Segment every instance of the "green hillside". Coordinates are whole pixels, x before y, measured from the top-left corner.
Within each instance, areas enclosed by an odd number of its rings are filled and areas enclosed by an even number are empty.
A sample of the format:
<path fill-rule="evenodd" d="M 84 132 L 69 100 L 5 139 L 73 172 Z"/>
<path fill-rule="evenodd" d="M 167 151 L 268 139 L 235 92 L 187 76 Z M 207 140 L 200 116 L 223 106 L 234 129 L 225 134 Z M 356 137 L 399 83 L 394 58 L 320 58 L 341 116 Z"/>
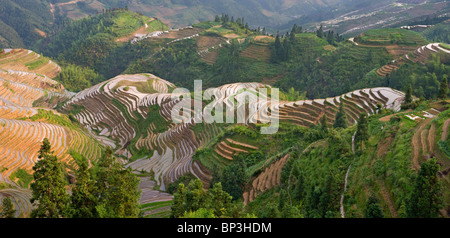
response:
<path fill-rule="evenodd" d="M 25 48 L 31 46 L 36 41 L 43 38 L 50 30 L 52 21 L 56 24 L 47 2 L 43 0 L 21 0 L 17 1 L 9 0 L 5 0 L 1 2 L 0 11 L 0 47 L 7 48 Z"/>

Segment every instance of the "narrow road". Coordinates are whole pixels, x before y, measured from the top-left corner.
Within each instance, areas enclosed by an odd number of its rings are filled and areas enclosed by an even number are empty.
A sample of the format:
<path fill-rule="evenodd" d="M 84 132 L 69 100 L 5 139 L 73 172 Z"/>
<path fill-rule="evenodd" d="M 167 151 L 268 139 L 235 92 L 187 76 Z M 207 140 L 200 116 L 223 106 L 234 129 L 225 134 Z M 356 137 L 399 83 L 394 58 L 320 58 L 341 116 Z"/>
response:
<path fill-rule="evenodd" d="M 344 196 L 347 189 L 348 176 L 351 168 L 351 164 L 350 164 L 346 173 L 345 179 L 344 182 L 344 190 L 341 196 L 340 203 L 340 209 L 341 217 L 344 218 L 345 218 L 344 204 Z M 355 154 L 355 146 L 354 141 L 356 133 L 356 130 L 352 137 L 352 150 L 354 156 Z"/>

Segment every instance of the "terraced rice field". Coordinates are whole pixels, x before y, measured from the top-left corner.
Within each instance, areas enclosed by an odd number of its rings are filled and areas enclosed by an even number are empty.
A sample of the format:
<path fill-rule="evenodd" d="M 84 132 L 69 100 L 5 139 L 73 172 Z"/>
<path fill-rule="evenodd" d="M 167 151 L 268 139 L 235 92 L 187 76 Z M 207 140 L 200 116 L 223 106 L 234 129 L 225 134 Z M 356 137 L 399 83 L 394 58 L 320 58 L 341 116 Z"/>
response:
<path fill-rule="evenodd" d="M 173 29 L 166 33 L 166 32 L 156 37 L 157 38 L 179 39 L 181 39 L 199 34 L 200 32 L 204 31 L 204 29 L 192 27 L 185 27 L 187 28 L 177 29 Z"/>
<path fill-rule="evenodd" d="M 101 155 L 100 149 L 93 140 L 87 137 L 81 133 L 61 126 L 46 123 L 6 119 L 0 118 L 0 134 L 1 138 L 0 145 L 0 167 L 8 169 L 0 173 L 0 182 L 4 182 L 16 185 L 15 182 L 10 180 L 10 176 L 18 169 L 23 169 L 31 173 L 32 168 L 37 161 L 38 152 L 44 138 L 48 138 L 52 147 L 54 154 L 60 158 L 62 162 L 69 164 L 74 163 L 69 153 L 71 149 L 81 154 L 85 155 L 94 160 L 98 159 Z"/>
<path fill-rule="evenodd" d="M 255 199 L 258 194 L 260 194 L 269 189 L 280 184 L 281 172 L 283 167 L 289 159 L 291 155 L 287 154 L 278 160 L 269 165 L 265 170 L 254 179 L 252 181 L 249 186 L 246 190 L 243 195 L 244 203 L 247 204 Z"/>
<path fill-rule="evenodd" d="M 426 60 L 430 57 L 431 54 L 435 54 L 441 52 L 445 53 L 450 54 L 450 50 L 444 49 L 446 48 L 441 47 L 439 43 L 430 43 L 432 44 L 425 45 L 418 48 L 415 51 L 404 54 L 402 57 L 393 61 L 389 64 L 385 65 L 377 70 L 377 74 L 383 77 L 389 75 L 403 64 L 406 62 L 409 62 L 425 64 Z"/>
<path fill-rule="evenodd" d="M 139 187 L 142 191 L 140 200 L 141 208 L 144 217 L 166 217 L 170 215 L 170 208 L 172 204 L 173 196 L 167 193 L 160 192 L 154 189 L 156 183 L 147 177 L 141 177 L 141 181 Z"/>
<path fill-rule="evenodd" d="M 169 93 L 169 89 L 175 87 L 171 83 L 150 74 L 140 74 L 138 75 L 121 75 L 79 93 L 63 106 L 69 113 L 75 105 L 84 107 L 74 114 L 78 121 L 89 130 L 97 132 L 98 136 L 107 137 L 117 141 L 116 153 L 132 159 L 134 151 L 148 151 L 148 155 L 137 158 L 126 166 L 138 171 L 154 172 L 156 183 L 163 191 L 166 186 L 188 172 L 193 174 L 207 184 L 211 177 L 198 161 L 193 161 L 192 158 L 197 149 L 207 144 L 220 132 L 214 124 L 199 127 L 195 125 L 203 121 L 199 116 L 186 118 L 177 124 L 172 121 L 172 110 L 176 116 L 179 112 L 176 106 L 179 99 L 171 99 L 174 94 Z M 280 120 L 287 120 L 305 126 L 315 125 L 323 115 L 327 114 L 331 124 L 334 120 L 334 116 L 340 103 L 345 103 L 349 120 L 352 124 L 358 118 L 360 113 L 372 114 L 376 112 L 376 107 L 378 103 L 388 108 L 399 110 L 404 93 L 388 88 L 365 89 L 356 91 L 334 98 L 293 102 L 273 102 L 269 100 L 261 100 L 244 104 L 237 103 L 247 96 L 256 95 L 261 88 L 270 88 L 270 86 L 259 83 L 236 83 L 222 86 L 205 92 L 215 99 L 203 108 L 203 113 L 210 114 L 219 103 L 235 110 L 235 118 L 242 118 L 246 123 L 269 122 L 275 115 L 276 110 L 280 112 Z M 230 160 L 236 154 L 257 150 L 257 146 L 242 143 L 229 138 L 214 145 L 217 159 L 224 158 Z M 135 86 L 126 86 L 120 82 L 126 82 L 133 85 L 137 82 L 148 82 L 150 79 L 159 84 L 152 84 L 153 92 L 145 93 L 138 91 Z M 162 120 L 159 124 L 145 120 L 154 114 Z M 148 111 L 157 104 L 159 111 Z M 189 113 L 193 112 L 191 107 Z"/>
<path fill-rule="evenodd" d="M 381 104 L 383 107 L 392 109 L 396 111 L 400 110 L 401 102 L 403 99 L 404 93 L 388 88 L 374 88 L 372 89 L 365 89 L 354 91 L 338 97 L 332 98 L 312 100 L 306 100 L 295 102 L 282 102 L 279 106 L 279 116 L 280 120 L 288 121 L 301 126 L 309 127 L 317 124 L 323 116 L 327 114 L 328 124 L 333 124 L 335 116 L 341 103 L 344 103 L 348 121 L 351 124 L 355 123 L 358 119 L 361 113 L 368 114 L 372 114 L 376 113 L 376 108 L 377 104 Z"/>
<path fill-rule="evenodd" d="M 7 69 L 17 71 L 21 71 L 30 72 L 47 76 L 47 77 L 52 78 L 56 77 L 61 71 L 61 67 L 47 58 L 45 58 L 34 52 L 30 50 L 22 49 L 14 49 L 9 52 L 0 54 L 0 69 Z"/>
<path fill-rule="evenodd" d="M 67 92 L 64 87 L 50 78 L 57 75 L 61 70 L 59 66 L 47 59 L 31 51 L 20 49 L 14 49 L 0 55 L 0 169 L 0 183 L 7 183 L 11 188 L 0 190 L 0 199 L 7 196 L 12 198 L 16 211 L 16 216 L 28 216 L 31 211 L 31 205 L 29 201 L 31 197 L 31 191 L 25 188 L 20 188 L 21 180 L 15 176 L 15 172 L 21 169 L 31 174 L 32 168 L 38 159 L 38 152 L 44 138 L 48 138 L 55 154 L 70 168 L 74 168 L 74 161 L 69 153 L 73 151 L 81 154 L 94 161 L 101 157 L 101 148 L 98 142 L 84 132 L 71 129 L 67 127 L 39 121 L 30 121 L 29 118 L 39 113 L 37 108 L 33 108 L 33 103 L 38 100 L 49 101 L 56 97 L 61 99 L 73 97 L 74 93 Z"/>
<path fill-rule="evenodd" d="M 216 145 L 215 152 L 220 156 L 229 160 L 233 160 L 233 156 L 235 156 L 241 153 L 247 154 L 251 151 L 254 150 L 258 150 L 259 148 L 255 146 L 235 141 L 229 138 L 226 138 L 228 139 L 222 141 Z"/>
<path fill-rule="evenodd" d="M 250 58 L 256 60 L 265 62 L 269 62 L 271 56 L 271 52 L 269 47 L 267 45 L 263 44 L 250 44 L 241 54 L 242 57 Z"/>
<path fill-rule="evenodd" d="M 28 217 L 30 214 L 32 210 L 32 206 L 30 202 L 31 196 L 32 198 L 31 190 L 27 189 L 15 188 L 10 188 L 6 189 L 0 190 L 0 205 L 4 197 L 9 197 L 11 198 L 14 205 L 14 209 L 16 210 L 15 217 Z"/>
<path fill-rule="evenodd" d="M 199 56 L 200 54 L 201 60 L 210 65 L 212 65 L 217 61 L 218 55 L 218 49 L 224 45 L 222 44 L 226 44 L 229 42 L 228 41 L 222 38 L 218 37 L 204 36 L 200 36 L 197 41 L 198 52 Z"/>

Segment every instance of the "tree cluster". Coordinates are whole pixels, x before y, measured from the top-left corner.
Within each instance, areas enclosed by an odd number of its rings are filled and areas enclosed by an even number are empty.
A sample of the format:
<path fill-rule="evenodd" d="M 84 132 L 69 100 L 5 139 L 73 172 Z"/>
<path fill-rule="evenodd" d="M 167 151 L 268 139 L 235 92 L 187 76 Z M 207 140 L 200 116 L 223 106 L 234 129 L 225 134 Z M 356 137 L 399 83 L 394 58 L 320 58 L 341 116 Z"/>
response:
<path fill-rule="evenodd" d="M 33 168 L 34 181 L 31 185 L 32 193 L 31 203 L 35 206 L 30 217 L 37 218 L 59 218 L 63 217 L 84 218 L 100 217 L 98 218 L 135 217 L 139 216 L 139 204 L 140 192 L 138 189 L 139 179 L 128 169 L 123 169 L 112 154 L 112 149 L 107 149 L 105 153 L 94 168 L 89 169 L 89 163 L 87 159 L 77 154 L 74 155 L 78 168 L 75 174 L 75 184 L 68 184 L 67 177 L 63 165 L 53 153 L 49 141 L 45 138 L 39 152 L 39 160 Z M 70 188 L 72 192 L 70 196 L 68 192 Z"/>

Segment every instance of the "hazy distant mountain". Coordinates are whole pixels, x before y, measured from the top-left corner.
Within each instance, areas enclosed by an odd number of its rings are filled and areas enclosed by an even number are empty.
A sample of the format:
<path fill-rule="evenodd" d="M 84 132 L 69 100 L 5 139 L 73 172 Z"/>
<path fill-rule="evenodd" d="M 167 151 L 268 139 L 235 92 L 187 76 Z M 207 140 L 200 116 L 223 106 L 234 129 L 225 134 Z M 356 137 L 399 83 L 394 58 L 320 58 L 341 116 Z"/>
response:
<path fill-rule="evenodd" d="M 157 16 L 173 26 L 184 26 L 193 24 L 201 21 L 213 19 L 215 15 L 225 13 L 231 16 L 240 17 L 244 16 L 246 21 L 252 26 L 269 26 L 274 27 L 302 17 L 305 19 L 317 19 L 324 20 L 342 12 L 348 12 L 348 10 L 355 10 L 368 5 L 372 5 L 374 1 L 364 0 L 254 0 L 76 0 L 72 1 L 64 0 L 53 0 L 59 8 L 71 18 L 78 18 L 106 8 L 123 7 L 127 6 L 131 10 L 141 12 L 148 16 Z M 376 3 L 394 2 L 392 0 L 381 0 Z"/>

